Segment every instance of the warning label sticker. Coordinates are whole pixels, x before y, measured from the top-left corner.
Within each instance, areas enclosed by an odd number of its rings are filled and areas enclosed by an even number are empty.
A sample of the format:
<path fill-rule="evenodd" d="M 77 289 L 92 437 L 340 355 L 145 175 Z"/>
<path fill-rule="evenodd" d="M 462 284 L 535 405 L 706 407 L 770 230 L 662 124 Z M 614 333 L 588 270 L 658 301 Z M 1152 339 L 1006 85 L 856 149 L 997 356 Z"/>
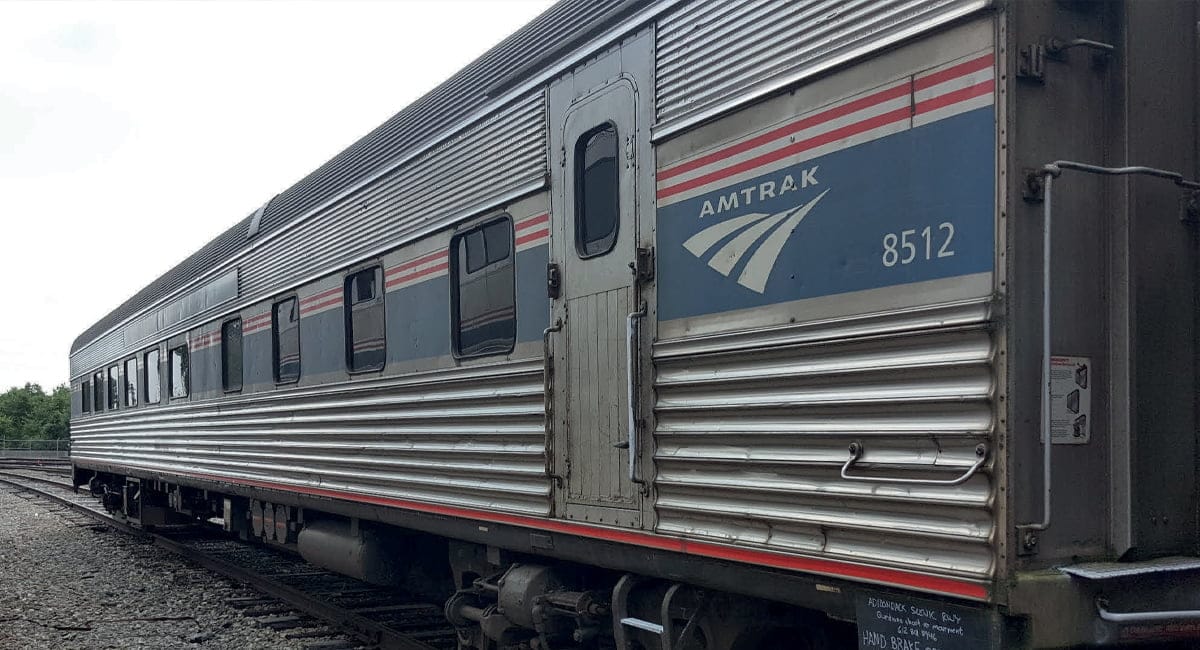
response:
<path fill-rule="evenodd" d="M 1051 360 L 1050 385 L 1051 399 L 1051 439 L 1054 444 L 1084 444 L 1089 442 L 1092 422 L 1091 405 L 1091 387 L 1094 381 L 1089 357 L 1053 356 Z"/>

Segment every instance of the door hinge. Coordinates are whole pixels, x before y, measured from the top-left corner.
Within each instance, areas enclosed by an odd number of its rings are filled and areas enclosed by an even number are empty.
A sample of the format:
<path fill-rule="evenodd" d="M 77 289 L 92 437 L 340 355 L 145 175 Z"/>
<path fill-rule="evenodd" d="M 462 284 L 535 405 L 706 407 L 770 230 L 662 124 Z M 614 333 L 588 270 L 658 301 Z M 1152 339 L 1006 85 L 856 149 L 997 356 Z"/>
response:
<path fill-rule="evenodd" d="M 561 271 L 559 265 L 555 263 L 549 263 L 547 267 L 547 294 L 550 299 L 558 299 L 561 294 Z"/>
<path fill-rule="evenodd" d="M 633 269 L 636 279 L 639 284 L 643 284 L 653 281 L 655 274 L 655 249 L 652 247 L 639 247 L 636 252 L 636 257 L 635 262 L 630 264 Z"/>

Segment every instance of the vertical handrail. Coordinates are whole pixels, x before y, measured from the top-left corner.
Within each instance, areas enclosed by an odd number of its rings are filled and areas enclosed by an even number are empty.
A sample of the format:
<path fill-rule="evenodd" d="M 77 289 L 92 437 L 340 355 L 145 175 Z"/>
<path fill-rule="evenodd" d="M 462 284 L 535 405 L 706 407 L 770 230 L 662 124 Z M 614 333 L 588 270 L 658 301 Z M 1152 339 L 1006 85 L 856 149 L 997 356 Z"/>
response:
<path fill-rule="evenodd" d="M 1039 522 L 1017 525 L 1018 530 L 1033 531 L 1044 531 L 1049 527 L 1051 520 L 1052 462 L 1051 418 L 1050 405 L 1051 383 L 1051 274 L 1052 252 L 1052 187 L 1054 175 L 1047 170 L 1044 174 L 1042 265 L 1042 339 L 1041 360 L 1040 435 L 1042 446 L 1043 499 L 1042 510 L 1042 518 Z"/>
<path fill-rule="evenodd" d="M 637 473 L 638 444 L 637 419 L 637 368 L 639 344 L 638 339 L 639 329 L 636 325 L 637 320 L 647 315 L 647 305 L 643 302 L 638 310 L 630 313 L 627 317 L 626 323 L 627 347 L 627 391 L 628 415 L 627 419 L 628 433 L 627 441 L 629 458 L 628 463 L 629 480 L 636 483 L 642 482 Z"/>
<path fill-rule="evenodd" d="M 546 458 L 545 463 L 545 469 L 548 476 L 561 486 L 563 478 L 554 472 L 554 450 L 553 427 L 554 412 L 553 405 L 553 375 L 554 371 L 553 352 L 551 345 L 551 334 L 562 330 L 562 318 L 556 318 L 554 324 L 544 329 L 543 334 L 543 394 L 545 449 Z"/>
<path fill-rule="evenodd" d="M 1104 167 L 1075 161 L 1059 160 L 1045 165 L 1029 176 L 1035 181 L 1040 176 L 1043 195 L 1043 252 L 1042 287 L 1043 291 L 1042 308 L 1042 393 L 1040 402 L 1041 414 L 1041 439 L 1043 446 L 1043 510 L 1041 520 L 1033 523 L 1019 524 L 1015 527 L 1022 531 L 1043 531 L 1049 528 L 1051 520 L 1052 465 L 1051 403 L 1051 288 L 1052 238 L 1052 197 L 1053 181 L 1066 170 L 1109 176 L 1142 175 L 1165 179 L 1186 190 L 1200 191 L 1200 182 L 1185 180 L 1181 173 L 1144 166 Z M 1027 539 L 1022 542 L 1028 547 L 1034 546 L 1035 539 Z"/>

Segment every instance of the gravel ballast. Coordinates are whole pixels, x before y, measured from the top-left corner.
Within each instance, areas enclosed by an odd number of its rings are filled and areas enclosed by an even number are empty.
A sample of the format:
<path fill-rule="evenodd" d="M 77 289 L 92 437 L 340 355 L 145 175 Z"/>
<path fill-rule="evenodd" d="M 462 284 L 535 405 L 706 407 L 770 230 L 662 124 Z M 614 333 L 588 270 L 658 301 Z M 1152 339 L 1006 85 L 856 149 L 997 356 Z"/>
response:
<path fill-rule="evenodd" d="M 21 499 L 8 486 L 0 486 L 0 648 L 190 648 L 211 650 L 263 648 L 300 649 L 307 645 L 288 638 L 281 632 L 265 628 L 227 604 L 227 600 L 256 594 L 143 540 L 100 526 L 76 525 L 51 510 L 46 501 Z"/>

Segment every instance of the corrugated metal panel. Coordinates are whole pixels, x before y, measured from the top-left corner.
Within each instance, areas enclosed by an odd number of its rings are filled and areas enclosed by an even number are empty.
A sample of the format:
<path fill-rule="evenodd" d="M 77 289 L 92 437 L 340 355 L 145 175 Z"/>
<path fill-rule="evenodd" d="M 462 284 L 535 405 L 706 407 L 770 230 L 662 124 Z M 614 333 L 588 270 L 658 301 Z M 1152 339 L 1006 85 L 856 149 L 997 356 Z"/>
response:
<path fill-rule="evenodd" d="M 827 324 L 661 342 L 655 349 L 657 376 L 656 483 L 659 532 L 983 580 L 994 572 L 994 483 L 986 468 L 959 486 L 850 482 L 839 475 L 851 442 L 858 441 L 866 450 L 853 475 L 934 479 L 956 478 L 972 466 L 978 443 L 992 444 L 994 391 L 993 342 L 987 324 L 988 305 L 978 302 Z"/>
<path fill-rule="evenodd" d="M 569 0 L 559 3 L 424 96 L 273 200 L 261 223 L 262 231 L 267 232 L 309 211 L 323 200 L 382 168 L 391 160 L 459 122 L 486 104 L 491 86 L 511 74 L 529 59 L 566 46 L 582 37 L 597 23 L 611 20 L 637 7 L 624 0 Z"/>
<path fill-rule="evenodd" d="M 541 360 L 453 370 L 395 379 L 236 398 L 217 405 L 193 405 L 147 412 L 103 416 L 72 427 L 74 460 L 112 463 L 177 474 L 195 473 L 312 487 L 541 516 L 550 513 L 550 487 L 546 466 Z"/>
<path fill-rule="evenodd" d="M 654 135 L 657 139 L 832 67 L 883 48 L 990 5 L 990 0 L 736 0 L 722 2 L 695 0 L 664 16 L 658 23 L 656 95 L 659 124 Z"/>
<path fill-rule="evenodd" d="M 163 330 L 237 298 L 239 289 L 239 275 L 236 266 L 233 270 L 215 278 L 155 310 L 149 312 L 118 330 L 79 351 L 70 358 L 71 377 L 87 373 L 117 356 L 128 353 Z"/>
<path fill-rule="evenodd" d="M 252 250 L 240 263 L 240 298 L 244 301 L 267 298 L 285 287 L 315 275 L 329 273 L 370 253 L 390 249 L 426 232 L 440 228 L 478 207 L 490 205 L 524 187 L 544 184 L 546 177 L 545 93 L 539 92 L 529 95 L 508 110 L 391 173 L 347 201 L 343 201 L 309 220 L 303 228 L 289 229 L 268 244 Z M 88 372 L 95 364 L 139 348 L 147 339 L 125 340 L 126 327 L 109 332 L 72 356 L 72 376 Z M 188 327 L 211 317 L 208 313 L 183 321 Z"/>
<path fill-rule="evenodd" d="M 257 239 L 309 213 L 331 198 L 378 173 L 397 160 L 447 135 L 449 131 L 488 106 L 495 98 L 488 95 L 492 85 L 508 80 L 528 63 L 568 48 L 593 35 L 596 28 L 623 18 L 651 3 L 625 0 L 562 0 L 421 98 L 417 100 L 272 200 L 260 221 Z M 201 272 L 230 259 L 251 244 L 247 237 L 252 214 L 142 290 L 80 335 L 72 345 L 72 353 L 123 321 L 184 286 Z"/>
<path fill-rule="evenodd" d="M 519 105 L 433 151 L 411 165 L 407 165 L 359 194 L 307 222 L 304 227 L 283 233 L 271 245 L 254 251 L 243 264 L 242 290 L 244 297 L 264 296 L 307 275 L 335 269 L 374 250 L 384 250 L 425 232 L 447 226 L 452 218 L 468 213 L 524 186 L 546 182 L 545 97 L 540 92 L 523 99 Z"/>

